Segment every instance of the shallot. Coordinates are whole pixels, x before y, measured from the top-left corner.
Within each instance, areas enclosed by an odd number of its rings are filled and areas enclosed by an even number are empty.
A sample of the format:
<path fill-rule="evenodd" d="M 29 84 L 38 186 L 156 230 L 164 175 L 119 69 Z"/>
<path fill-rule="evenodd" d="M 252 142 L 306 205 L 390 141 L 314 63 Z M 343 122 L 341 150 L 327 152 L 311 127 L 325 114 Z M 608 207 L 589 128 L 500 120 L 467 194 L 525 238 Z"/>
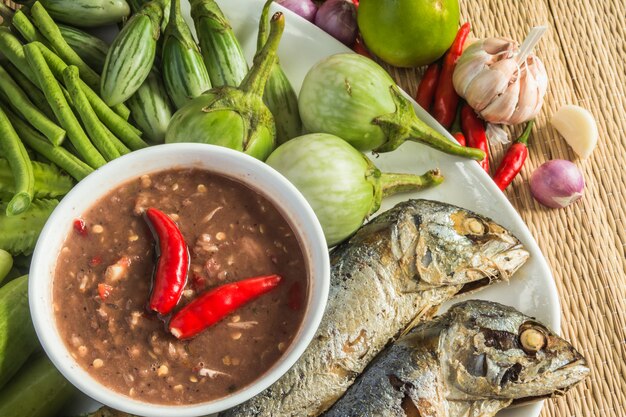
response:
<path fill-rule="evenodd" d="M 326 0 L 319 9 L 315 17 L 315 24 L 335 38 L 348 46 L 352 46 L 356 40 L 358 29 L 356 15 L 356 7 L 351 1 L 345 0 Z"/>
<path fill-rule="evenodd" d="M 313 22 L 318 9 L 317 5 L 310 0 L 276 0 L 277 3 L 292 11 L 302 17 L 311 22 Z"/>
<path fill-rule="evenodd" d="M 570 161 L 557 159 L 549 161 L 543 164 L 533 172 L 530 181 L 530 187 L 533 197 L 542 204 L 548 207 L 555 208 L 562 208 L 568 206 L 582 197 L 585 184 L 582 174 L 578 167 Z"/>

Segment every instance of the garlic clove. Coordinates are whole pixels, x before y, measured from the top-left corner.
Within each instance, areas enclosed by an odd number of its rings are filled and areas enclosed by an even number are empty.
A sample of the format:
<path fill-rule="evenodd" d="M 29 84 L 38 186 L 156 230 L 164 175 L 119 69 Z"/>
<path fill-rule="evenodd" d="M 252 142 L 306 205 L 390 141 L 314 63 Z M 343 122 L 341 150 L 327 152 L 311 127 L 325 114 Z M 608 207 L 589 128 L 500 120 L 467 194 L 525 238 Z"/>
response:
<path fill-rule="evenodd" d="M 587 110 L 581 107 L 574 105 L 565 105 L 556 112 L 551 119 L 551 123 L 563 137 L 566 141 L 579 156 L 584 159 L 590 156 L 597 144 L 599 134 L 596 122 L 592 114 Z"/>
<path fill-rule="evenodd" d="M 482 48 L 479 44 L 477 50 L 473 51 L 468 48 L 469 53 L 464 53 L 457 62 L 453 76 L 453 84 L 456 91 L 461 97 L 465 97 L 469 85 L 476 75 L 487 68 L 488 66 L 493 64 L 495 58 L 491 55 L 482 50 Z"/>
<path fill-rule="evenodd" d="M 515 112 L 512 114 L 507 123 L 513 125 L 525 122 L 534 117 L 535 113 L 534 113 L 539 99 L 537 86 L 536 86 L 533 75 L 528 71 L 525 68 L 520 75 L 520 89 L 517 106 Z"/>
<path fill-rule="evenodd" d="M 506 59 L 510 58 L 517 52 L 518 48 L 517 43 L 511 39 L 503 38 L 488 38 L 483 41 L 482 46 L 483 50 L 487 53 L 491 55 L 498 55 L 502 57 L 499 59 Z"/>
<path fill-rule="evenodd" d="M 506 90 L 496 98 L 486 107 L 482 110 L 480 114 L 483 119 L 491 123 L 500 124 L 506 124 L 516 109 L 518 102 L 518 98 L 520 90 L 520 82 L 519 78 L 514 78 L 509 84 Z"/>
<path fill-rule="evenodd" d="M 467 88 L 465 97 L 467 101 L 476 111 L 480 112 L 494 99 L 505 91 L 512 77 L 517 72 L 517 66 L 513 59 L 505 59 L 495 63 L 477 74 L 475 78 L 471 81 Z"/>

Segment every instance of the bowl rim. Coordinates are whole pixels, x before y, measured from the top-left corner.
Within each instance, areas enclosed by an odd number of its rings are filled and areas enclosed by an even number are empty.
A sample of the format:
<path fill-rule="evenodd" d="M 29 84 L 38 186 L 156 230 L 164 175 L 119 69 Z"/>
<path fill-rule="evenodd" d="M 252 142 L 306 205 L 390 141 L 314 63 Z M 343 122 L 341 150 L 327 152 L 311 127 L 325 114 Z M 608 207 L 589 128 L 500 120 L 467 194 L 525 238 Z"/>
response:
<path fill-rule="evenodd" d="M 29 279 L 29 305 L 35 331 L 46 353 L 57 369 L 76 387 L 91 398 L 119 410 L 137 415 L 167 417 L 187 417 L 201 416 L 226 410 L 244 402 L 268 388 L 290 369 L 302 355 L 314 337 L 324 313 L 330 286 L 330 266 L 329 253 L 321 226 L 312 209 L 302 194 L 285 177 L 265 163 L 241 152 L 213 145 L 190 143 L 158 145 L 130 153 L 108 163 L 78 183 L 61 201 L 50 216 L 41 233 L 33 254 Z M 63 219 L 72 221 L 77 214 L 72 214 L 76 200 L 89 196 L 88 208 L 117 187 L 146 173 L 186 167 L 193 167 L 208 170 L 240 182 L 265 196 L 285 216 L 296 233 L 306 259 L 310 278 L 307 308 L 301 325 L 287 350 L 270 369 L 242 389 L 230 395 L 207 402 L 190 405 L 172 405 L 154 404 L 137 400 L 113 390 L 92 377 L 70 354 L 60 336 L 52 308 L 52 286 L 58 254 L 69 232 L 66 228 L 60 234 L 57 226 Z M 223 161 L 245 165 L 249 173 L 232 174 L 226 171 L 201 165 L 208 160 L 217 158 Z M 141 161 L 162 160 L 166 166 L 137 173 L 143 169 L 139 166 L 131 167 Z M 121 178 L 100 189 L 93 186 L 115 171 Z M 263 190 L 262 180 L 273 181 L 272 187 L 280 189 L 280 195 L 271 195 Z M 173 154 L 189 161 L 170 163 Z M 298 207 L 296 211 L 287 211 L 286 205 Z"/>

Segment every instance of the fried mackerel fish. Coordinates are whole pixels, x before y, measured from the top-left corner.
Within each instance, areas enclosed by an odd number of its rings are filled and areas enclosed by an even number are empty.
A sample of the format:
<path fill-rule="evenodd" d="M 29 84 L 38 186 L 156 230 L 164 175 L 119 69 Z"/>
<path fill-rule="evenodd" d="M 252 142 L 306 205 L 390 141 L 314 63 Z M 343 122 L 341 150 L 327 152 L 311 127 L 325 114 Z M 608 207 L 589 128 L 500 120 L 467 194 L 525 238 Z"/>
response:
<path fill-rule="evenodd" d="M 540 323 L 512 308 L 493 302 L 473 300 L 456 304 L 447 312 L 431 321 L 418 326 L 380 354 L 335 405 L 323 417 L 490 417 L 509 405 L 560 395 L 587 376 L 590 371 L 584 358 L 568 343 Z"/>
<path fill-rule="evenodd" d="M 493 221 L 464 209 L 435 201 L 411 200 L 399 204 L 364 226 L 348 241 L 336 248 L 331 255 L 331 287 L 326 312 L 314 339 L 298 362 L 275 384 L 246 403 L 219 416 L 311 416 L 320 414 L 337 401 L 379 351 L 403 330 L 420 320 L 432 317 L 438 306 L 456 295 L 472 291 L 501 280 L 507 280 L 527 259 L 529 254 L 512 234 Z"/>

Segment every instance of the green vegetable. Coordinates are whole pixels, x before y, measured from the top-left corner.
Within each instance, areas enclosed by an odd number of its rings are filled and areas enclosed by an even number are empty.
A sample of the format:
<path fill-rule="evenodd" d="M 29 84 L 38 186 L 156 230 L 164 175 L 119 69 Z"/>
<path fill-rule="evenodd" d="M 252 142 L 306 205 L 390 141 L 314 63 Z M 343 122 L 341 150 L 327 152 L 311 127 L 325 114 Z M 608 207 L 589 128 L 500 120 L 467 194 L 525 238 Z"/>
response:
<path fill-rule="evenodd" d="M 87 131 L 92 142 L 108 162 L 121 156 L 116 147 L 111 140 L 105 128 L 99 120 L 90 105 L 80 86 L 79 69 L 74 66 L 68 66 L 63 73 L 65 85 L 69 92 L 77 112 L 81 120 L 83 125 Z"/>
<path fill-rule="evenodd" d="M 42 199 L 36 199 L 31 202 L 30 207 L 24 212 L 20 214 L 12 216 L 7 216 L 3 214 L 6 209 L 6 204 L 0 204 L 0 231 L 0 249 L 6 250 L 13 255 L 26 254 L 31 254 L 34 249 L 37 239 L 46 221 L 58 203 L 58 200 Z"/>
<path fill-rule="evenodd" d="M 13 258 L 9 252 L 0 249 L 0 284 L 6 279 L 9 274 L 13 266 Z"/>
<path fill-rule="evenodd" d="M 61 92 L 61 88 L 47 64 L 41 52 L 40 47 L 44 47 L 41 43 L 35 42 L 24 45 L 24 50 L 27 60 L 36 76 L 38 80 L 38 84 L 42 89 L 46 97 L 62 127 L 66 130 L 68 136 L 73 145 L 78 151 L 82 159 L 92 167 L 97 168 L 107 163 L 94 146 L 93 146 L 70 108 L 68 103 Z"/>
<path fill-rule="evenodd" d="M 192 99 L 212 88 L 208 73 L 199 50 L 183 17 L 180 10 L 180 0 L 172 0 L 172 8 L 170 14 L 170 20 L 164 35 L 162 59 L 163 77 L 166 89 L 175 107 L 179 109 Z"/>
<path fill-rule="evenodd" d="M 34 198 L 45 198 L 62 196 L 68 193 L 73 186 L 73 181 L 67 176 L 61 173 L 57 167 L 53 165 L 37 162 L 31 162 L 34 178 Z M 0 194 L 14 194 L 16 190 L 15 185 L 14 176 L 11 170 L 8 160 L 0 158 Z"/>
<path fill-rule="evenodd" d="M 79 68 L 81 79 L 96 92 L 100 86 L 100 76 L 83 61 L 80 57 L 68 44 L 64 39 L 59 29 L 48 13 L 38 0 L 31 7 L 30 12 L 34 23 L 41 33 L 48 41 L 60 58 L 68 65 L 74 65 Z"/>
<path fill-rule="evenodd" d="M 101 96 L 108 105 L 115 105 L 125 101 L 136 92 L 148 76 L 155 60 L 157 42 L 162 14 L 161 6 L 152 1 L 131 17 L 114 41 L 108 52 L 102 76 L 101 91 Z"/>
<path fill-rule="evenodd" d="M 143 7 L 148 3 L 152 1 L 156 1 L 161 7 L 163 12 L 163 16 L 160 28 L 163 33 L 165 30 L 170 18 L 170 14 L 171 6 L 170 4 L 171 0 L 128 0 L 132 13 L 137 13 Z"/>
<path fill-rule="evenodd" d="M 10 122 L 5 112 L 0 107 L 0 152 L 8 159 L 14 182 L 14 194 L 10 201 L 6 207 L 6 216 L 18 215 L 26 211 L 31 203 L 34 192 L 34 177 L 31 163 L 25 148 Z"/>
<path fill-rule="evenodd" d="M 281 67 L 277 59 L 266 85 L 264 95 L 264 101 L 274 117 L 276 128 L 276 133 L 277 143 L 281 144 L 289 140 L 302 134 L 302 123 L 299 112 L 298 105 L 298 98 L 290 82 Z M 261 16 L 259 30 L 257 46 L 257 50 L 261 49 L 267 39 L 268 27 L 268 16 L 270 7 L 274 0 L 268 0 L 265 5 Z"/>
<path fill-rule="evenodd" d="M 327 134 L 309 134 L 290 140 L 276 149 L 267 160 L 267 164 L 277 170 L 293 183 L 309 202 L 321 224 L 329 247 L 334 246 L 350 236 L 360 228 L 366 218 L 379 210 L 382 198 L 400 192 L 418 190 L 439 184 L 444 180 L 436 169 L 421 176 L 406 174 L 395 174 L 381 173 L 370 160 L 339 137 Z"/>
<path fill-rule="evenodd" d="M 54 366 L 46 356 L 38 356 L 29 360 L 28 364 L 22 369 L 4 390 L 0 391 L 0 414 L 4 417 L 56 417 L 60 411 L 76 391 L 73 387 Z"/>
<path fill-rule="evenodd" d="M 47 44 L 47 40 L 43 37 L 35 27 L 30 20 L 21 10 L 17 10 L 13 18 L 12 25 L 22 36 L 27 42 L 31 42 L 38 41 Z"/>
<path fill-rule="evenodd" d="M 453 42 L 457 32 L 460 17 L 458 0 L 417 1 L 411 0 L 362 0 L 359 5 L 357 16 L 359 29 L 367 46 L 374 54 L 390 64 L 402 67 L 415 67 L 430 64 L 443 55 Z"/>
<path fill-rule="evenodd" d="M 36 107 L 30 100 L 24 91 L 19 87 L 15 81 L 4 68 L 0 65 L 0 89 L 5 96 L 10 98 L 10 102 L 13 108 L 26 120 L 49 139 L 51 143 L 58 146 L 62 143 L 65 138 L 66 134 L 65 130 L 58 126 Z"/>
<path fill-rule="evenodd" d="M 161 80 L 161 76 L 155 68 L 137 91 L 127 102 L 136 125 L 141 128 L 145 137 L 153 143 L 164 143 L 166 132 L 172 117 L 172 111 L 169 97 Z"/>
<path fill-rule="evenodd" d="M 271 33 L 262 50 L 256 54 L 253 66 L 239 88 L 225 86 L 213 89 L 191 101 L 174 115 L 166 133 L 166 142 L 198 142 L 223 146 L 242 151 L 264 161 L 275 147 L 275 127 L 272 115 L 263 102 L 262 97 L 265 85 L 276 59 L 276 52 L 284 27 L 284 16 L 280 13 L 276 13 L 271 20 Z"/>
<path fill-rule="evenodd" d="M 31 320 L 28 301 L 28 276 L 23 276 L 4 285 L 0 290 L 0 333 L 2 337 L 0 341 L 0 389 L 4 386 L 26 361 L 39 345 Z M 0 415 L 7 416 L 0 408 Z"/>
<path fill-rule="evenodd" d="M 64 148 L 51 145 L 45 138 L 5 107 L 6 112 L 21 140 L 29 147 L 64 170 L 78 181 L 82 180 L 94 170 Z"/>
<path fill-rule="evenodd" d="M 80 27 L 95 27 L 104 26 L 120 22 L 129 15 L 130 11 L 128 3 L 124 0 L 40 0 L 40 2 L 54 20 L 60 22 Z M 18 3 L 29 5 L 33 4 L 33 0 L 19 0 Z"/>
<path fill-rule="evenodd" d="M 299 96 L 299 109 L 306 131 L 328 133 L 341 137 L 358 149 L 364 151 L 386 152 L 394 150 L 407 140 L 416 141 L 450 154 L 482 160 L 486 154 L 480 150 L 461 146 L 448 139 L 427 125 L 417 117 L 411 104 L 403 95 L 387 72 L 372 60 L 357 54 L 337 54 L 321 60 L 306 75 Z"/>
<path fill-rule="evenodd" d="M 101 39 L 74 27 L 58 24 L 58 27 L 63 37 L 69 46 L 79 55 L 81 59 L 97 72 L 101 74 L 104 64 L 109 46 Z"/>
<path fill-rule="evenodd" d="M 146 143 L 142 141 L 139 135 L 141 132 L 128 123 L 127 121 L 108 107 L 100 97 L 81 80 L 80 83 L 81 87 L 93 109 L 105 126 L 133 150 L 147 147 Z M 68 67 L 65 63 L 51 51 L 42 44 L 37 44 L 50 69 L 54 74 L 57 80 L 63 80 L 63 71 Z"/>
<path fill-rule="evenodd" d="M 240 85 L 248 71 L 248 66 L 239 43 L 228 21 L 214 0 L 191 0 L 191 15 L 194 22 L 201 51 L 213 87 L 227 86 L 236 87 Z"/>
<path fill-rule="evenodd" d="M 51 121 L 57 121 L 52 110 L 40 89 L 33 83 L 19 70 L 9 61 L 2 62 L 2 64 L 7 72 L 8 72 L 17 84 L 26 94 L 32 103 L 48 117 Z"/>

